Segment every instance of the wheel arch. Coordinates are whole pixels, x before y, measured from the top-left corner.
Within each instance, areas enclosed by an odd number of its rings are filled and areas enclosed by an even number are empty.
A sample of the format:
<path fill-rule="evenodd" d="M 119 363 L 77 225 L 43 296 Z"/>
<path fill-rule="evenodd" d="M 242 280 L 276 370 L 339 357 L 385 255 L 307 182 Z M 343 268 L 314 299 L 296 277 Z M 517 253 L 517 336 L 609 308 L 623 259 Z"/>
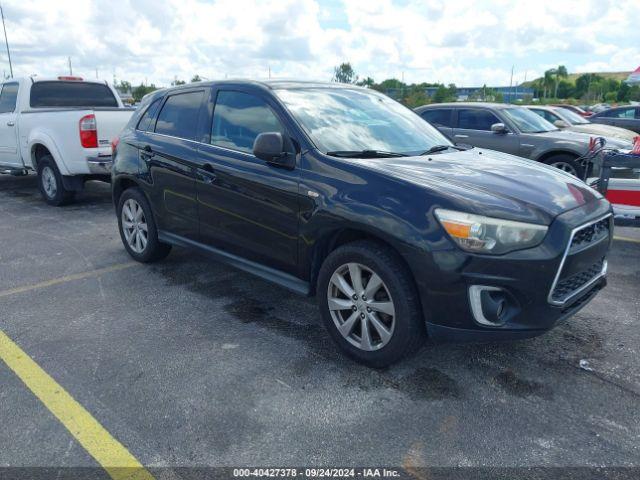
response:
<path fill-rule="evenodd" d="M 569 150 L 559 149 L 555 149 L 543 153 L 536 158 L 537 161 L 544 163 L 549 159 L 555 156 L 560 155 L 566 155 L 570 156 L 574 159 L 581 157 L 577 152 Z"/>
<path fill-rule="evenodd" d="M 317 240 L 309 258 L 309 274 L 310 294 L 314 295 L 316 291 L 319 271 L 324 261 L 333 251 L 342 246 L 349 243 L 361 240 L 369 240 L 383 245 L 396 253 L 410 273 L 415 284 L 414 273 L 402 252 L 399 244 L 387 235 L 361 226 L 346 226 L 344 227 L 337 227 L 327 232 Z"/>
<path fill-rule="evenodd" d="M 120 198 L 123 192 L 130 188 L 141 187 L 140 183 L 134 179 L 130 177 L 120 177 L 113 180 L 112 189 L 112 199 L 115 207 L 117 207 Z"/>
<path fill-rule="evenodd" d="M 45 155 L 50 155 L 53 159 L 62 175 L 69 175 L 70 173 L 61 156 L 56 144 L 50 136 L 43 132 L 35 132 L 30 136 L 28 144 L 29 158 L 33 169 L 37 171 L 39 160 Z"/>

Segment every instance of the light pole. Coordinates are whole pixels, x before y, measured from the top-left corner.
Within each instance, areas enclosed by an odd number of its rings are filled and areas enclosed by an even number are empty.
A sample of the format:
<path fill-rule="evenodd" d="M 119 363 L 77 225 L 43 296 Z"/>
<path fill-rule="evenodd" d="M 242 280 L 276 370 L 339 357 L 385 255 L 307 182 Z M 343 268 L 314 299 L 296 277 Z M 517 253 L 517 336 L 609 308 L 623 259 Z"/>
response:
<path fill-rule="evenodd" d="M 9 47 L 7 35 L 6 30 L 5 21 L 2 6 L 0 3 L 0 15 L 2 19 L 3 28 L 4 32 L 6 48 L 7 52 L 9 65 L 10 69 L 10 74 L 11 78 L 13 78 L 13 74 L 12 65 Z"/>

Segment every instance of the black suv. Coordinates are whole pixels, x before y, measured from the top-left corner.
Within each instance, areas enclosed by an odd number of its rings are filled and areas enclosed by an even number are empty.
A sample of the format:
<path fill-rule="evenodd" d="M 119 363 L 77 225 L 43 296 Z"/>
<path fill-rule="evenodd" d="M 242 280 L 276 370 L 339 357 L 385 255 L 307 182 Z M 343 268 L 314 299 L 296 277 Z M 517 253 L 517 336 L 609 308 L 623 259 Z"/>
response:
<path fill-rule="evenodd" d="M 173 245 L 191 247 L 302 294 L 317 295 L 324 324 L 337 344 L 354 359 L 375 367 L 387 366 L 418 347 L 424 337 L 478 340 L 530 337 L 542 333 L 583 307 L 605 284 L 606 258 L 612 236 L 611 204 L 578 179 L 550 167 L 487 150 L 456 147 L 413 112 L 380 93 L 367 89 L 328 83 L 223 81 L 188 85 L 156 92 L 146 97 L 114 146 L 113 193 L 123 245 L 133 258 L 145 263 L 165 258 Z"/>

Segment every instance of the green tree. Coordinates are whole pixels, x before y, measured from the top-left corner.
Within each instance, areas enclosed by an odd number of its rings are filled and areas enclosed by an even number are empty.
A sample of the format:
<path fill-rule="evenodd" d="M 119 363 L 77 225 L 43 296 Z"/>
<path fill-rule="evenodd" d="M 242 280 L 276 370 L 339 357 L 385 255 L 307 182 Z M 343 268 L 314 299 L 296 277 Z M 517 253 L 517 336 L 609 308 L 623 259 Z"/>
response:
<path fill-rule="evenodd" d="M 349 62 L 345 62 L 334 68 L 334 75 L 332 81 L 340 83 L 346 83 L 348 84 L 357 82 L 358 78 L 354 70 Z"/>
<path fill-rule="evenodd" d="M 360 80 L 356 82 L 357 85 L 369 88 L 374 88 L 372 87 L 376 84 L 375 83 L 374 79 L 370 77 L 366 77 L 366 78 Z"/>
<path fill-rule="evenodd" d="M 563 65 L 559 65 L 557 69 L 554 70 L 555 76 L 555 81 L 554 98 L 558 98 L 558 92 L 559 82 L 561 78 L 565 79 L 568 78 L 568 73 L 566 67 Z"/>
<path fill-rule="evenodd" d="M 202 81 L 201 77 L 197 74 L 193 76 L 190 82 L 191 83 L 201 82 Z"/>
<path fill-rule="evenodd" d="M 172 86 L 177 86 L 186 84 L 187 83 L 183 80 L 181 80 L 176 77 L 171 83 Z"/>
<path fill-rule="evenodd" d="M 157 89 L 154 84 L 147 86 L 141 83 L 138 87 L 133 88 L 132 95 L 135 101 L 139 101 L 146 95 L 156 90 L 158 90 Z"/>

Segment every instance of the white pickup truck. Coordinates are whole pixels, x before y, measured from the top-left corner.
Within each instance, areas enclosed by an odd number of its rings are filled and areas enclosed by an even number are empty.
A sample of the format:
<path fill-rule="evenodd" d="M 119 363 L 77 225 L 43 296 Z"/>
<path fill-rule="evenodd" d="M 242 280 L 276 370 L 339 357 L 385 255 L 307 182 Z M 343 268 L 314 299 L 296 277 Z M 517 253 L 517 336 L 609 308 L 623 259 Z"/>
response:
<path fill-rule="evenodd" d="M 44 200 L 51 205 L 62 205 L 72 201 L 76 192 L 81 191 L 86 180 L 110 180 L 111 156 L 111 140 L 116 137 L 129 120 L 134 110 L 124 107 L 116 91 L 104 81 L 86 81 L 78 77 L 59 77 L 55 79 L 28 78 L 8 79 L 1 84 L 0 95 L 0 173 L 22 175 L 34 170 L 38 176 L 38 185 Z"/>

